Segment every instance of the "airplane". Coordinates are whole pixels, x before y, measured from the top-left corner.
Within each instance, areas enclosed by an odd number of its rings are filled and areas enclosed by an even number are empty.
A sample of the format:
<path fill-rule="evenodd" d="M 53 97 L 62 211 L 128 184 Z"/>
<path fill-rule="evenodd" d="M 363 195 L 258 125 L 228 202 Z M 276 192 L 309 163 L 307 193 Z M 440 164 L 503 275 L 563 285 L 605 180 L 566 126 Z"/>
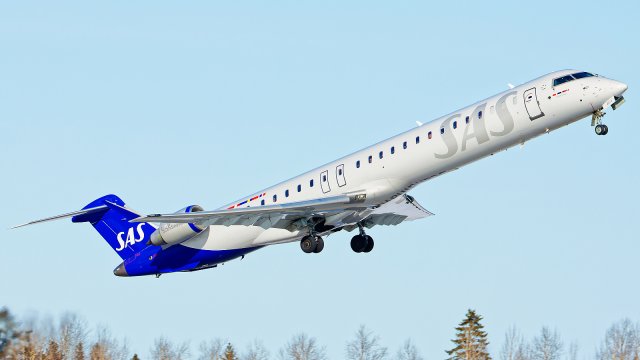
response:
<path fill-rule="evenodd" d="M 174 213 L 143 215 L 130 209 L 117 195 L 106 195 L 93 201 L 80 210 L 19 225 L 14 228 L 70 217 L 74 223 L 89 222 L 121 258 L 123 262 L 114 269 L 115 276 L 127 277 L 196 271 L 215 267 L 269 245 L 298 242 L 303 253 L 320 253 L 325 245 L 323 238 L 338 231 L 356 231 L 349 244 L 355 253 L 369 253 L 374 247 L 374 239 L 365 232 L 377 225 L 394 225 L 434 215 L 407 193 L 419 184 L 589 116 L 597 135 L 607 135 L 608 128 L 601 119 L 610 106 L 614 111 L 623 104 L 626 84 L 584 71 L 564 70 L 548 74 L 518 86 L 509 85 L 508 90 L 427 123 L 418 122 L 416 127 L 278 184 L 259 191 L 212 211 L 206 211 L 199 205 L 190 205 Z"/>

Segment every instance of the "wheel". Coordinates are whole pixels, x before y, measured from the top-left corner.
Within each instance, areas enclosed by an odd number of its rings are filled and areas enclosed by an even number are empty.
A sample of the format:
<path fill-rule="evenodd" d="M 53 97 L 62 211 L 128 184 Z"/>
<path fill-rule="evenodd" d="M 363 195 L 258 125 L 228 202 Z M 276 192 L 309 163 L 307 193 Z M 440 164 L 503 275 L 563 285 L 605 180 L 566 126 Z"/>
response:
<path fill-rule="evenodd" d="M 372 237 L 367 235 L 365 235 L 366 241 L 367 239 L 367 244 L 364 249 L 363 252 L 365 253 L 369 253 L 374 247 L 374 241 Z"/>
<path fill-rule="evenodd" d="M 595 128 L 595 133 L 598 135 L 603 135 L 604 129 L 603 125 L 596 125 Z"/>
<path fill-rule="evenodd" d="M 311 253 L 315 250 L 317 243 L 314 237 L 310 236 L 306 236 L 301 239 L 300 246 L 303 252 L 307 253 Z"/>
<path fill-rule="evenodd" d="M 365 237 L 360 235 L 355 235 L 351 240 L 351 247 L 354 252 L 358 253 L 362 252 L 365 248 L 367 244 L 367 241 Z"/>
<path fill-rule="evenodd" d="M 608 132 L 608 127 L 607 125 L 603 125 L 604 130 L 602 134 L 602 135 L 606 135 Z"/>
<path fill-rule="evenodd" d="M 320 253 L 324 248 L 324 240 L 319 236 L 317 236 L 315 240 L 316 240 L 316 246 L 313 252 L 316 253 Z"/>

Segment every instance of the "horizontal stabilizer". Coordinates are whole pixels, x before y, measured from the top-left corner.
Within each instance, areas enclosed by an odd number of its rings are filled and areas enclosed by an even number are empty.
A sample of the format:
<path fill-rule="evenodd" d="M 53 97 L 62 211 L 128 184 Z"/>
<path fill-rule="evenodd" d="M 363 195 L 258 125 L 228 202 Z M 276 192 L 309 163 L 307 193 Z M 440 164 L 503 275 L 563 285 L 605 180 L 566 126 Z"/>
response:
<path fill-rule="evenodd" d="M 101 212 L 105 212 L 110 208 L 106 205 L 102 205 L 96 207 L 88 208 L 73 212 L 63 214 L 41 219 L 32 221 L 12 227 L 11 229 L 13 229 L 35 224 L 57 220 L 72 217 L 93 214 L 97 214 Z"/>

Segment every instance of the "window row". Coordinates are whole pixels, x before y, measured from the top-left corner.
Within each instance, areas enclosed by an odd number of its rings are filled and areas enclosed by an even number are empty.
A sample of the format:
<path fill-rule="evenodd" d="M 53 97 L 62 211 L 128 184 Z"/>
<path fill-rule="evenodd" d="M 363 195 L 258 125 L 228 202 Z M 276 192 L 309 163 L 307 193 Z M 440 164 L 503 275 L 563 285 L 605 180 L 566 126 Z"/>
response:
<path fill-rule="evenodd" d="M 290 191 L 287 188 L 284 192 L 284 195 L 287 199 L 290 195 Z M 310 178 L 309 183 L 309 187 L 312 188 L 314 187 L 314 180 Z M 298 184 L 296 188 L 297 192 L 301 192 L 302 190 L 302 185 Z M 278 195 L 274 195 L 273 194 L 272 199 L 274 203 L 277 202 L 278 197 L 276 196 Z M 325 182 L 327 181 L 327 177 L 323 173 L 322 177 L 322 181 Z M 261 200 L 261 205 L 265 205 L 265 199 Z M 342 169 L 339 170 L 340 175 L 342 175 Z"/>
<path fill-rule="evenodd" d="M 458 122 L 453 120 L 452 126 L 453 130 L 458 128 Z M 402 145 L 403 150 L 408 148 L 408 142 L 404 141 Z M 390 152 L 392 155 L 395 154 L 395 146 L 390 146 Z M 384 159 L 384 152 L 380 151 L 378 154 L 379 159 Z M 428 139 L 432 139 L 433 135 L 432 131 L 429 131 L 427 135 Z M 420 136 L 416 136 L 415 141 L 416 145 L 420 143 Z M 482 119 L 483 113 L 482 111 L 478 111 L 478 119 Z M 368 159 L 368 163 L 373 163 L 373 156 L 369 155 Z M 356 168 L 360 168 L 361 164 L 360 160 L 356 160 Z M 469 124 L 470 120 L 470 116 L 466 116 L 465 121 L 466 124 Z M 440 134 L 445 134 L 445 129 L 443 126 L 440 130 Z"/>

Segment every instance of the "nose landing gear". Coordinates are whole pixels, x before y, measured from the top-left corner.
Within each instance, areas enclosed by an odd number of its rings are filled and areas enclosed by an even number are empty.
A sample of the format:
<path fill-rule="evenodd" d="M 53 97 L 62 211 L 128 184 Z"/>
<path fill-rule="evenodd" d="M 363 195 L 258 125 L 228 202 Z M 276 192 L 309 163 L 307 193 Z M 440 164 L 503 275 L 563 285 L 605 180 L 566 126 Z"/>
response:
<path fill-rule="evenodd" d="M 608 129 L 607 125 L 603 124 L 602 121 L 603 116 L 606 114 L 600 110 L 598 110 L 593 113 L 592 117 L 592 121 L 591 125 L 595 127 L 595 131 L 596 135 L 605 135 L 608 133 Z"/>
<path fill-rule="evenodd" d="M 601 124 L 595 126 L 595 133 L 598 135 L 605 135 L 608 133 L 608 129 L 607 125 Z"/>

